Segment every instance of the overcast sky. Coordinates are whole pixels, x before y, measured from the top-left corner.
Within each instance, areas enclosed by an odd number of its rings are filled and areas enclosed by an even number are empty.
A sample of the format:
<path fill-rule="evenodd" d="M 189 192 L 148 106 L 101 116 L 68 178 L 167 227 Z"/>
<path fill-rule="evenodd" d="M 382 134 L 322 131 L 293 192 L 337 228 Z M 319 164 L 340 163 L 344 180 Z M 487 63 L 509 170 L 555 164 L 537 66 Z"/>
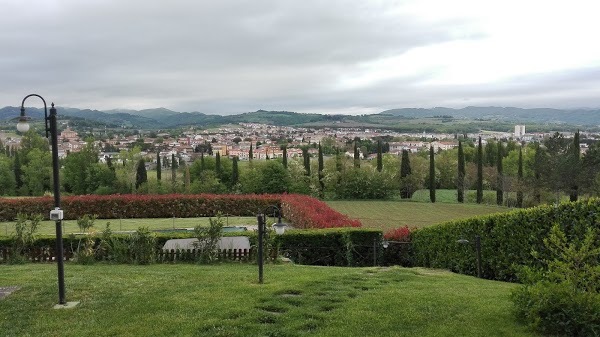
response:
<path fill-rule="evenodd" d="M 528 107 L 600 107 L 600 19 L 600 1 L 508 0 L 412 0 L 402 1 L 268 0 L 235 1 L 125 0 L 0 0 L 0 106 L 18 106 L 25 95 L 36 92 L 59 106 L 106 110 L 118 108 L 139 109 L 163 107 L 178 111 L 194 111 L 225 114 L 252 111 L 260 109 L 326 113 L 373 113 L 392 108 L 485 105 Z M 27 105 L 36 106 L 40 103 L 32 101 Z"/>

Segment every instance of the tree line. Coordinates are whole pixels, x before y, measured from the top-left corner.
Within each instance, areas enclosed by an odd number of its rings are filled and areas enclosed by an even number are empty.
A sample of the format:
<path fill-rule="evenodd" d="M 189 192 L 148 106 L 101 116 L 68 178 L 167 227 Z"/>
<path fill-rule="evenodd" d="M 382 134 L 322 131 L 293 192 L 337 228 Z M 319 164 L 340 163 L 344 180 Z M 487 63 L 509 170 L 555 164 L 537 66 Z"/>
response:
<path fill-rule="evenodd" d="M 371 161 L 360 158 L 361 149 L 369 142 L 355 140 L 346 145 L 355 152 L 353 157 L 345 157 L 346 148 L 338 148 L 329 144 L 315 144 L 318 150 L 316 158 L 311 157 L 307 147 L 303 148 L 302 158 L 281 158 L 240 162 L 237 158 L 233 158 L 201 152 L 199 158 L 188 164 L 175 155 L 162 157 L 157 153 L 149 153 L 143 158 L 139 147 L 120 152 L 116 158 L 108 158 L 102 163 L 98 157 L 99 151 L 91 141 L 81 151 L 68 154 L 61 162 L 61 189 L 68 194 L 157 193 L 299 193 L 330 199 L 366 199 L 411 198 L 415 191 L 425 188 L 430 189 L 430 201 L 435 202 L 437 189 L 454 189 L 458 202 L 495 203 L 512 206 L 527 206 L 554 201 L 564 195 L 569 195 L 571 200 L 575 200 L 581 195 L 598 195 L 600 191 L 600 143 L 592 144 L 585 155 L 580 156 L 578 132 L 571 140 L 558 133 L 540 142 L 527 144 L 489 139 L 484 145 L 480 140 L 461 139 L 456 149 L 435 152 L 433 148 L 415 153 L 404 151 L 399 156 L 384 152 L 390 145 L 380 140 L 369 145 L 378 155 Z M 23 136 L 20 149 L 15 151 L 7 147 L 0 155 L 0 194 L 5 196 L 26 195 L 42 195 L 52 189 L 51 159 L 47 140 L 31 131 Z M 495 200 L 489 198 L 485 190 L 495 190 Z M 147 174 L 150 167 L 157 175 Z"/>

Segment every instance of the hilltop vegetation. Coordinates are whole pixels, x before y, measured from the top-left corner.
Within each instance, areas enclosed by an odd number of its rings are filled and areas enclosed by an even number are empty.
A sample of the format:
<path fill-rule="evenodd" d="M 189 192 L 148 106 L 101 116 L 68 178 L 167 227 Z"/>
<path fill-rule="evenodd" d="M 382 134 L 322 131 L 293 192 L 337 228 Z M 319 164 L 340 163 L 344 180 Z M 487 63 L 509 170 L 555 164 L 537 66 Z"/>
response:
<path fill-rule="evenodd" d="M 237 114 L 225 115 L 209 114 L 198 112 L 176 112 L 163 108 L 138 110 L 109 110 L 105 111 L 58 107 L 59 119 L 84 119 L 98 123 L 98 127 L 121 127 L 141 129 L 165 129 L 189 126 L 209 127 L 232 123 L 258 123 L 285 126 L 324 127 L 361 127 L 384 128 L 402 132 L 476 132 L 482 129 L 500 131 L 510 131 L 515 124 L 526 124 L 529 131 L 572 130 L 579 128 L 592 131 L 598 129 L 598 117 L 600 110 L 527 109 L 499 107 L 469 107 L 461 109 L 438 108 L 426 109 L 416 109 L 412 108 L 387 110 L 378 114 L 366 115 L 331 115 L 300 113 L 285 111 L 268 111 L 262 110 Z M 0 121 L 7 121 L 19 116 L 19 108 L 8 106 L 0 109 Z M 28 115 L 38 120 L 43 119 L 43 108 L 27 108 Z"/>

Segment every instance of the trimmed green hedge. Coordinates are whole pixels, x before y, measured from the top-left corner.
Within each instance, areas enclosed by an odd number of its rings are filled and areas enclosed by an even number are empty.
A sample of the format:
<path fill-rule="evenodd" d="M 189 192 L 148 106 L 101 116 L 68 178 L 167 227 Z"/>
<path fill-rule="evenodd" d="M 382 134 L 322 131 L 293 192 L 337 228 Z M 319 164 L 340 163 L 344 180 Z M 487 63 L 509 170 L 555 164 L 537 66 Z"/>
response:
<path fill-rule="evenodd" d="M 547 205 L 500 214 L 450 222 L 417 230 L 412 233 L 413 257 L 414 265 L 436 268 L 442 268 L 465 274 L 476 275 L 476 255 L 473 243 L 476 235 L 481 236 L 482 259 L 483 278 L 507 281 L 517 281 L 516 273 L 518 265 L 540 266 L 539 262 L 531 254 L 532 250 L 538 251 L 541 257 L 547 257 L 543 242 L 554 223 L 558 223 L 568 236 L 582 238 L 588 226 L 600 227 L 600 199 L 590 199 L 577 202 L 569 202 L 557 205 Z M 457 244 L 458 239 L 469 239 L 470 244 Z"/>
<path fill-rule="evenodd" d="M 280 252 L 296 263 L 300 264 L 334 266 L 374 266 L 374 254 L 377 254 L 377 263 L 381 263 L 383 251 L 381 244 L 382 238 L 382 231 L 373 229 L 335 228 L 333 229 L 305 230 L 290 230 L 283 235 L 274 237 L 275 244 L 279 247 Z"/>

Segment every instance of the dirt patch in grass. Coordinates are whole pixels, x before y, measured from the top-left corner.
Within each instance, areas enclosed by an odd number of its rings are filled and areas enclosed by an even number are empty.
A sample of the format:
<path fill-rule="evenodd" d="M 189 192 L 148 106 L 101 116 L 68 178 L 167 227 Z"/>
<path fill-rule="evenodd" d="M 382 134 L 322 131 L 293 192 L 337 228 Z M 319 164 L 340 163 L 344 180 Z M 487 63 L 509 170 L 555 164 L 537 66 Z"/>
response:
<path fill-rule="evenodd" d="M 18 286 L 10 286 L 8 287 L 0 287 L 0 299 L 2 299 L 8 296 L 14 292 L 20 289 L 20 287 Z"/>

